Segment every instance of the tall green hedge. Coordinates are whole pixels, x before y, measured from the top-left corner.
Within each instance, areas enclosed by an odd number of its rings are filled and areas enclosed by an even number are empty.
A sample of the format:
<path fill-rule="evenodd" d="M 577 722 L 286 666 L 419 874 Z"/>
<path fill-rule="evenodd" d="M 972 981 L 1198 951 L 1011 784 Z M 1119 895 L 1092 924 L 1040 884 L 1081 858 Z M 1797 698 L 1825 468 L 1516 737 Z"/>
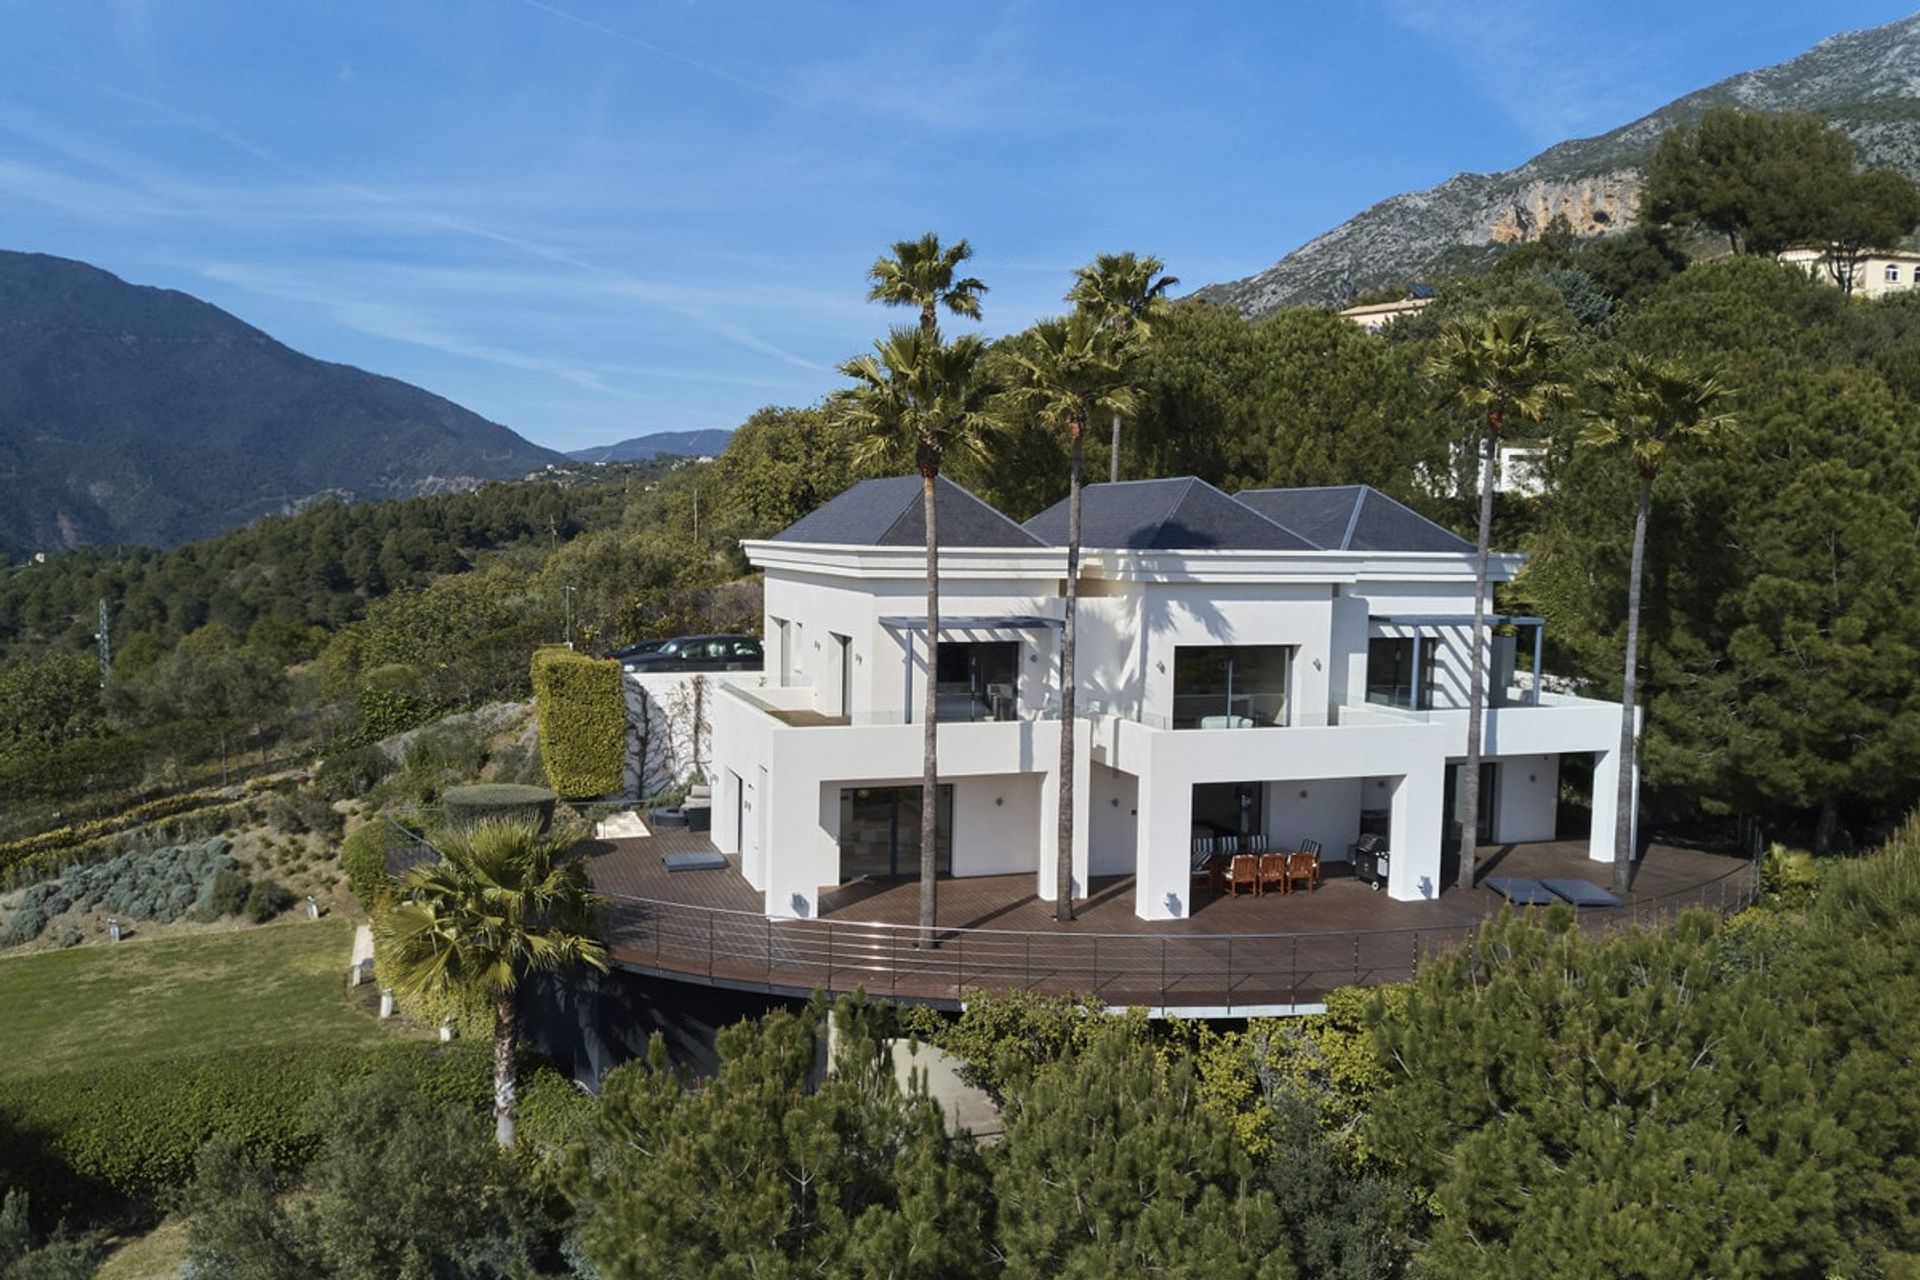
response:
<path fill-rule="evenodd" d="M 546 776 L 555 793 L 567 799 L 591 799 L 619 791 L 624 777 L 625 747 L 625 707 L 620 668 L 616 662 L 591 658 L 565 648 L 537 649 L 532 662 L 532 681 L 536 698 L 539 743 Z"/>

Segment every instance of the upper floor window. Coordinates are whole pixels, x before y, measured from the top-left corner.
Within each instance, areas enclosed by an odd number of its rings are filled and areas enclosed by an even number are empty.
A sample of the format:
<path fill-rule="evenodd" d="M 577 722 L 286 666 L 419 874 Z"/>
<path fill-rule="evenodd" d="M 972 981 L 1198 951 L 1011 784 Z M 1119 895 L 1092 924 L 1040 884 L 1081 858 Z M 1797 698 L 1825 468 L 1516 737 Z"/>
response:
<path fill-rule="evenodd" d="M 1176 729 L 1281 726 L 1288 724 L 1288 699 L 1295 646 L 1178 646 L 1175 651 L 1172 723 Z"/>
<path fill-rule="evenodd" d="M 1885 267 L 1884 276 L 1885 281 L 1889 283 L 1897 283 L 1900 279 L 1900 268 L 1896 265 L 1889 265 Z"/>
<path fill-rule="evenodd" d="M 939 645 L 936 674 L 938 714 L 940 720 L 1009 720 L 1018 718 L 1018 686 L 1020 644 L 1012 641 L 974 642 L 944 641 Z"/>
<path fill-rule="evenodd" d="M 1370 703 L 1408 709 L 1431 709 L 1438 645 L 1437 637 L 1421 637 L 1416 671 L 1414 638 L 1371 638 L 1368 647 L 1366 700 Z"/>

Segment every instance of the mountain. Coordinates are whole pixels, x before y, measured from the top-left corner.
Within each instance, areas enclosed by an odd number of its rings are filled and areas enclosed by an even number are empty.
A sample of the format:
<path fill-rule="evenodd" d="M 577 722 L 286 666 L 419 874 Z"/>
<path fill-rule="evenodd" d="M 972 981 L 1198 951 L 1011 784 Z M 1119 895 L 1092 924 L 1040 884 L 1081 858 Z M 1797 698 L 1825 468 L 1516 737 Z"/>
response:
<path fill-rule="evenodd" d="M 0 551 L 13 555 L 113 540 L 170 547 L 268 514 L 295 511 L 319 495 L 377 498 L 461 489 L 489 479 L 519 477 L 562 458 L 439 396 L 399 381 L 301 355 L 217 307 L 178 291 L 132 285 L 86 263 L 37 254 L 0 251 Z"/>
<path fill-rule="evenodd" d="M 1696 121 L 1710 106 L 1730 105 L 1769 111 L 1793 110 L 1819 115 L 1849 133 L 1865 163 L 1893 165 L 1920 180 L 1920 14 L 1881 27 L 1833 36 L 1788 62 L 1728 78 L 1599 137 L 1561 143 L 1503 174 L 1460 174 L 1433 189 L 1391 197 L 1295 250 L 1255 276 L 1203 288 L 1198 294 L 1236 307 L 1252 317 L 1293 305 L 1342 305 L 1356 293 L 1483 259 L 1488 246 L 1534 238 L 1556 214 L 1565 214 L 1577 232 L 1594 235 L 1623 227 L 1632 221 L 1641 178 L 1640 166 L 1668 127 Z"/>
<path fill-rule="evenodd" d="M 706 429 L 682 432 L 658 432 L 627 439 L 614 444 L 569 451 L 566 455 L 571 460 L 594 463 L 644 461 L 663 455 L 698 457 L 717 455 L 726 448 L 732 437 L 732 431 L 723 429 Z"/>

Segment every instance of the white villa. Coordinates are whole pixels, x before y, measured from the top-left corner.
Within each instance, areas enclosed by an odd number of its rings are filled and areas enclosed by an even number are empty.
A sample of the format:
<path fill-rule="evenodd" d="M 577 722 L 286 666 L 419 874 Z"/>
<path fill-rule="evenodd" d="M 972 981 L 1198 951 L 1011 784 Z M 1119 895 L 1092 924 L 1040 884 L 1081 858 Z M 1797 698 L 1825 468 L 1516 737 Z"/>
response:
<path fill-rule="evenodd" d="M 1073 875 L 1078 896 L 1097 877 L 1131 876 L 1133 911 L 1144 920 L 1183 919 L 1194 909 L 1193 841 L 1207 834 L 1265 834 L 1275 848 L 1312 838 L 1339 861 L 1364 831 L 1389 841 L 1388 895 L 1409 901 L 1441 892 L 1452 783 L 1465 752 L 1467 664 L 1473 581 L 1472 546 L 1367 486 L 1225 493 L 1195 478 L 1097 484 L 1086 488 L 1078 650 L 1078 716 L 1068 731 L 1057 714 L 1066 519 L 1064 502 L 1020 526 L 950 481 L 939 482 L 941 617 L 937 670 L 926 669 L 922 487 L 913 476 L 861 482 L 770 540 L 746 543 L 745 553 L 765 574 L 765 681 L 722 685 L 712 704 L 713 842 L 733 855 L 771 918 L 818 916 L 823 892 L 854 881 L 917 876 L 924 682 L 937 682 L 943 876 L 1030 874 L 1039 897 L 1054 896 L 1060 732 L 1076 734 Z M 1481 843 L 1554 839 L 1562 759 L 1592 759 L 1592 857 L 1611 857 L 1621 706 L 1542 689 L 1537 618 L 1493 618 Z M 1511 580 L 1522 558 L 1495 554 L 1493 580 Z"/>

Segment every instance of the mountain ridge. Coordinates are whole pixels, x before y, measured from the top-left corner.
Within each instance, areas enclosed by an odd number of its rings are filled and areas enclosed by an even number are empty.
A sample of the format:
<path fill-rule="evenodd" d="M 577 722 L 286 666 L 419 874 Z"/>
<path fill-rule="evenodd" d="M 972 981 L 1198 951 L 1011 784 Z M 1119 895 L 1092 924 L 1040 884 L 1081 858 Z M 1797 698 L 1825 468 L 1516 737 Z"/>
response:
<path fill-rule="evenodd" d="M 699 457 L 716 455 L 725 449 L 734 434 L 728 429 L 700 429 L 674 432 L 653 432 L 625 439 L 608 445 L 569 450 L 565 454 L 570 460 L 591 463 L 642 461 L 665 455 Z"/>
<path fill-rule="evenodd" d="M 91 264 L 50 255 L 0 250 L 0 550 L 13 555 L 107 541 L 173 546 L 270 514 L 288 513 L 324 497 L 377 498 L 443 492 L 522 475 L 563 458 L 446 399 L 397 379 L 304 355 L 209 302 L 177 290 L 134 284 Z"/>
<path fill-rule="evenodd" d="M 1920 180 L 1920 13 L 1882 26 L 1835 34 L 1783 63 L 1739 73 L 1682 96 L 1607 133 L 1557 143 L 1511 169 L 1492 174 L 1458 173 L 1433 188 L 1391 196 L 1302 244 L 1260 273 L 1198 289 L 1193 296 L 1226 303 L 1253 317 L 1295 305 L 1343 305 L 1358 292 L 1413 279 L 1460 255 L 1537 236 L 1557 213 L 1566 215 L 1577 233 L 1593 236 L 1630 225 L 1638 195 L 1641 164 L 1668 127 L 1695 121 L 1711 106 L 1734 105 L 1763 110 L 1798 110 L 1821 116 L 1852 136 L 1864 164 L 1888 164 Z"/>

